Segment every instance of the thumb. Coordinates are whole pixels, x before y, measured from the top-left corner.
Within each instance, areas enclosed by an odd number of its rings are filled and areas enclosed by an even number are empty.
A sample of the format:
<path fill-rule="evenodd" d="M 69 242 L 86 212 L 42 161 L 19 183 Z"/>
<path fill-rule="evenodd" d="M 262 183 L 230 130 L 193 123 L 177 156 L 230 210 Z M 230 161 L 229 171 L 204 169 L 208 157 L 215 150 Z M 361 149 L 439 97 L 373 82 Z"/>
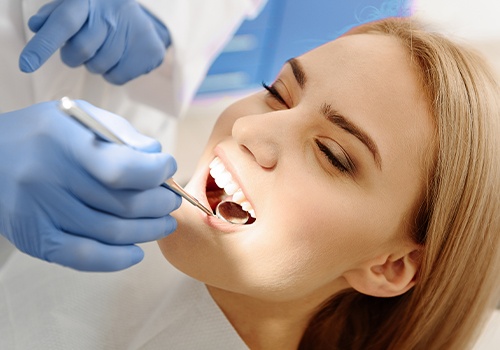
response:
<path fill-rule="evenodd" d="M 113 113 L 96 107 L 86 101 L 78 100 L 77 103 L 80 107 L 86 111 L 97 120 L 111 130 L 122 140 L 129 146 L 136 150 L 148 153 L 157 153 L 161 151 L 161 144 L 156 140 L 140 133 L 125 119 Z"/>
<path fill-rule="evenodd" d="M 176 163 L 174 158 L 167 154 L 156 152 L 147 153 L 140 150 L 156 151 L 160 148 L 158 142 L 137 132 L 126 120 L 114 114 L 96 107 L 84 101 L 77 101 L 79 106 L 90 114 L 119 137 L 126 145 L 119 145 L 105 141 L 93 140 L 83 137 L 77 139 L 70 143 L 71 147 L 71 154 L 87 173 L 109 188 L 137 190 L 144 190 L 159 186 L 164 181 L 176 172 Z"/>

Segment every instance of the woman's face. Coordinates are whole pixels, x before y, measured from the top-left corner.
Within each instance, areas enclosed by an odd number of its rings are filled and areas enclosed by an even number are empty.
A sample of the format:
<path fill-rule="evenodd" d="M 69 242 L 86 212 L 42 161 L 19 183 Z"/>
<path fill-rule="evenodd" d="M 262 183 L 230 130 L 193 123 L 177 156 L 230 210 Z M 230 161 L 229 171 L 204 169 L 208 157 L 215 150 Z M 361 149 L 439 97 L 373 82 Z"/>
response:
<path fill-rule="evenodd" d="M 236 186 L 240 188 L 255 213 L 256 220 L 252 224 L 236 226 L 206 215 L 186 202 L 174 215 L 178 220 L 178 230 L 159 242 L 163 253 L 170 262 L 189 275 L 217 288 L 271 300 L 289 300 L 322 293 L 327 295 L 342 283 L 347 287 L 345 275 L 362 267 L 369 261 L 407 248 L 409 229 L 422 196 L 427 170 L 424 165 L 425 153 L 429 151 L 433 127 L 426 101 L 407 55 L 396 39 L 372 33 L 342 37 L 286 63 L 275 82 L 269 88 L 236 102 L 224 111 L 218 120 L 194 176 L 186 189 L 208 207 L 206 188 L 209 165 L 217 156 L 223 165 L 219 167 L 219 176 L 231 176 Z"/>

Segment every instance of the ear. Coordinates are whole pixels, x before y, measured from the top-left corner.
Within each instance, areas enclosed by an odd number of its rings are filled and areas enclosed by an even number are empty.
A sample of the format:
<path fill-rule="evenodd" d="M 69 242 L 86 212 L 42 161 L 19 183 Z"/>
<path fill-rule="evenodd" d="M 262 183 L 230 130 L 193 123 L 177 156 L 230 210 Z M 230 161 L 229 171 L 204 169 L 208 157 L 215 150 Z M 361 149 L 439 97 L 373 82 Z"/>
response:
<path fill-rule="evenodd" d="M 391 297 L 403 294 L 415 285 L 416 275 L 420 266 L 421 247 L 412 247 L 416 249 L 408 249 L 404 252 L 397 254 L 389 254 L 375 258 L 363 264 L 358 268 L 347 272 L 343 275 L 351 287 L 361 293 L 377 297 Z"/>

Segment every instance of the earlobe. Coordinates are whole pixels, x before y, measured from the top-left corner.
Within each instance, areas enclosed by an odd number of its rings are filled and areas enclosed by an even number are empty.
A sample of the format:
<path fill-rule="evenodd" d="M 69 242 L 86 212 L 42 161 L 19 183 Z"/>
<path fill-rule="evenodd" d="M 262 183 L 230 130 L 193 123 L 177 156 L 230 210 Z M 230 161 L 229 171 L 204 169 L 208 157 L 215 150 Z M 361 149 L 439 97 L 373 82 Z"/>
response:
<path fill-rule="evenodd" d="M 390 255 L 374 259 L 358 269 L 350 271 L 344 275 L 346 279 L 352 287 L 361 293 L 378 297 L 391 297 L 403 294 L 414 286 L 417 272 L 420 266 L 420 249 L 415 249 L 403 255 Z"/>

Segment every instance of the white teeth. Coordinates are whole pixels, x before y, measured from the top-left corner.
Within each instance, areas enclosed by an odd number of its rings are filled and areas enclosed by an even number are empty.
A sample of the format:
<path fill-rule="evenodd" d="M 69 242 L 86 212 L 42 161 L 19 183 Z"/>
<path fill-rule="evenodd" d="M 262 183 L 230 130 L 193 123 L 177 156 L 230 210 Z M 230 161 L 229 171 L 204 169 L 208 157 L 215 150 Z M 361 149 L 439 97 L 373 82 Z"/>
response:
<path fill-rule="evenodd" d="M 244 202 L 240 204 L 243 209 L 243 210 L 248 211 L 252 209 L 251 205 L 248 201 L 244 201 Z"/>
<path fill-rule="evenodd" d="M 216 165 L 210 170 L 210 174 L 215 178 L 225 172 L 225 168 L 223 164 L 219 164 L 217 165 Z"/>
<path fill-rule="evenodd" d="M 217 157 L 216 156 L 210 164 L 209 167 L 211 169 L 220 164 L 221 164 L 221 162 L 220 158 Z"/>
<path fill-rule="evenodd" d="M 232 181 L 224 187 L 224 191 L 225 191 L 227 195 L 234 195 L 234 194 L 239 188 L 239 186 L 235 183 Z"/>
<path fill-rule="evenodd" d="M 237 183 L 233 181 L 232 176 L 226 169 L 219 157 L 215 157 L 213 161 L 209 164 L 210 171 L 210 175 L 214 178 L 215 182 L 219 188 L 224 189 L 227 195 L 232 196 L 232 201 L 241 205 L 243 210 L 247 211 L 255 219 L 255 211 L 249 202 L 241 189 Z"/>
<path fill-rule="evenodd" d="M 232 178 L 231 174 L 228 172 L 226 171 L 214 177 L 216 183 L 219 188 L 223 188 L 231 182 Z"/>
<path fill-rule="evenodd" d="M 247 199 L 246 198 L 241 189 L 238 189 L 233 195 L 232 200 L 238 204 L 243 202 Z"/>

